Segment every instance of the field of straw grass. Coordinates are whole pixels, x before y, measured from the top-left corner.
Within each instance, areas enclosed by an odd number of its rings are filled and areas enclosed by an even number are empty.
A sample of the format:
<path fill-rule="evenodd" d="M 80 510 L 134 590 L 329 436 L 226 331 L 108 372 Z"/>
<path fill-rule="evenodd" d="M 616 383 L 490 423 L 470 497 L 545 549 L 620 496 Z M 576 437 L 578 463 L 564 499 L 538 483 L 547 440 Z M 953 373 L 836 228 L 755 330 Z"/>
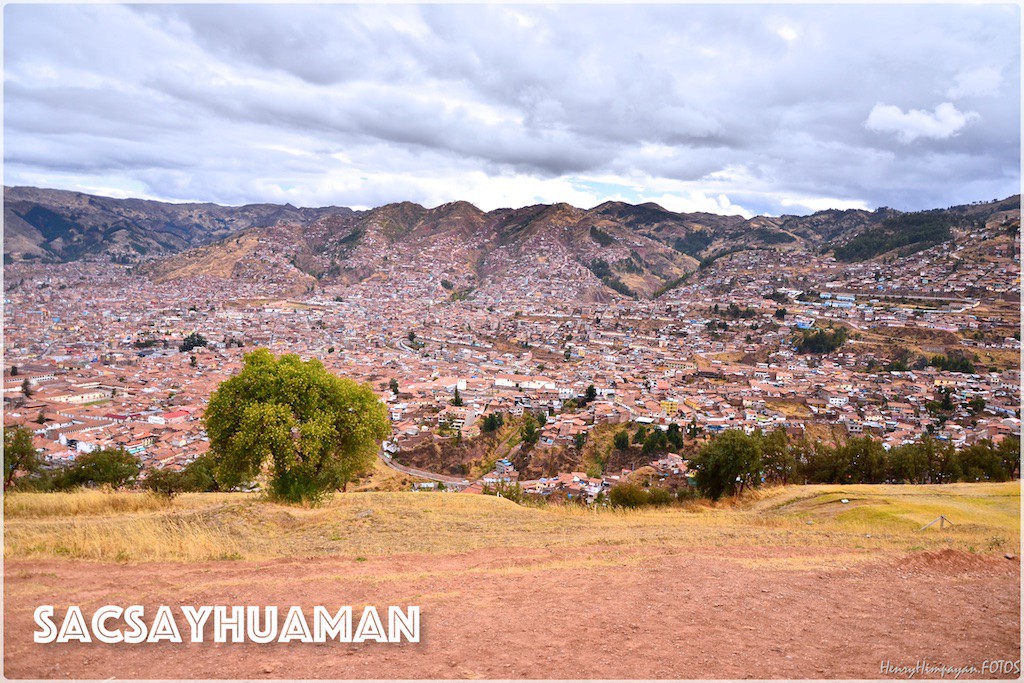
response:
<path fill-rule="evenodd" d="M 198 561 L 335 555 L 355 558 L 400 553 L 452 553 L 484 548 L 536 548 L 604 546 L 720 547 L 724 550 L 738 546 L 781 546 L 840 555 L 868 550 L 931 550 L 949 548 L 978 552 L 1020 552 L 1020 485 L 1015 482 L 995 484 L 959 484 L 944 486 L 788 486 L 755 491 L 741 500 L 632 511 L 522 506 L 494 497 L 444 493 L 354 492 L 339 495 L 317 508 L 278 505 L 253 494 L 184 494 L 170 501 L 145 493 L 87 491 L 55 494 L 17 493 L 4 495 L 4 558 L 68 558 L 104 561 Z M 919 529 L 942 513 L 955 524 L 951 527 Z"/>

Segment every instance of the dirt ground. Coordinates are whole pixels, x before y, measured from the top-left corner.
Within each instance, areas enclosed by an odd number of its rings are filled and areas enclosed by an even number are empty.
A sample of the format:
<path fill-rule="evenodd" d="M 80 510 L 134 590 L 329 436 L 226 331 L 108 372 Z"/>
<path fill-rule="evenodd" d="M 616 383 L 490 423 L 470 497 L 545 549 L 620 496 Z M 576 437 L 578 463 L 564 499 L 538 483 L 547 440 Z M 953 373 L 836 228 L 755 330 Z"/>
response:
<path fill-rule="evenodd" d="M 998 677 L 979 672 L 985 660 L 1020 660 L 1020 559 L 949 551 L 908 554 L 850 551 L 822 558 L 821 551 L 771 548 L 591 548 L 518 551 L 486 550 L 460 554 L 189 564 L 126 564 L 22 560 L 5 562 L 4 673 L 11 678 L 490 678 L 634 678 L 888 678 L 879 665 L 978 666 L 970 678 Z M 80 605 L 87 616 L 100 604 L 145 605 L 149 624 L 156 605 L 255 605 L 352 607 L 358 616 L 362 605 L 421 605 L 422 630 L 419 644 L 174 644 L 126 645 L 33 643 L 33 610 L 41 604 Z M 189 629 L 178 612 L 183 635 Z"/>

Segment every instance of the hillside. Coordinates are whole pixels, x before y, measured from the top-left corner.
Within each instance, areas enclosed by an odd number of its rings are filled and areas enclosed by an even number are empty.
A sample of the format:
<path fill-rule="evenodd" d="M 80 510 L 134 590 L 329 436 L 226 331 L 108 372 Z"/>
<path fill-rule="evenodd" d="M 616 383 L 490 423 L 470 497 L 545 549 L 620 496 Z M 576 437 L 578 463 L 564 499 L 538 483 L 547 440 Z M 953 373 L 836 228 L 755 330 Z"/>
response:
<path fill-rule="evenodd" d="M 4 257 L 33 258 L 55 261 L 72 261 L 82 258 L 104 257 L 121 262 L 135 262 L 148 257 L 174 254 L 255 227 L 270 226 L 284 222 L 306 223 L 327 212 L 352 213 L 347 208 L 301 209 L 288 205 L 256 204 L 239 207 L 229 207 L 208 203 L 189 203 L 177 204 L 137 199 L 115 199 L 74 192 L 26 187 L 4 187 Z"/>
<path fill-rule="evenodd" d="M 453 297 L 467 297 L 478 291 L 524 295 L 572 284 L 562 294 L 583 301 L 622 296 L 650 297 L 721 256 L 748 249 L 832 252 L 841 260 L 850 261 L 910 254 L 969 233 L 971 227 L 1019 213 L 1019 198 L 906 214 L 891 209 L 823 211 L 807 216 L 753 217 L 673 213 L 654 203 L 607 202 L 587 211 L 564 203 L 485 212 L 466 202 L 453 202 L 429 209 L 411 202 L 389 204 L 364 212 L 341 207 L 305 208 L 265 204 L 229 207 L 206 204 L 175 204 L 131 199 L 119 200 L 64 191 L 5 187 L 5 261 L 98 259 L 143 264 L 142 272 L 157 281 L 200 276 L 274 282 L 287 291 L 405 277 L 414 272 L 448 281 Z"/>

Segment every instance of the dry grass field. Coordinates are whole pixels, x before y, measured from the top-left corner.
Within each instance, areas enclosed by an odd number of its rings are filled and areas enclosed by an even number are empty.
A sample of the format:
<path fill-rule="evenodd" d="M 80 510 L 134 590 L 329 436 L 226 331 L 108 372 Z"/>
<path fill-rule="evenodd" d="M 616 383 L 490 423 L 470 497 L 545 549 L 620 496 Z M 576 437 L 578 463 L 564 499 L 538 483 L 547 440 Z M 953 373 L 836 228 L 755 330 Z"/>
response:
<path fill-rule="evenodd" d="M 627 511 L 610 509 L 590 510 L 571 506 L 529 507 L 494 497 L 436 493 L 362 492 L 339 494 L 326 504 L 315 508 L 276 505 L 255 494 L 186 494 L 169 501 L 144 493 L 81 492 L 69 494 L 16 494 L 4 496 L 5 558 L 58 558 L 124 561 L 191 561 L 409 553 L 452 553 L 488 548 L 545 548 L 601 545 L 614 546 L 726 546 L 779 545 L 791 547 L 902 551 L 952 549 L 971 552 L 1020 551 L 1020 490 L 1018 482 L 995 484 L 956 484 L 941 486 L 824 485 L 780 487 L 758 491 L 741 501 L 697 502 L 681 507 Z M 943 514 L 955 524 L 945 529 L 918 529 Z"/>
<path fill-rule="evenodd" d="M 247 494 L 189 494 L 168 501 L 136 493 L 17 494 L 5 496 L 5 674 L 12 678 L 675 678 L 885 678 L 879 662 L 913 666 L 920 659 L 951 666 L 981 665 L 986 659 L 1020 658 L 1020 483 L 934 486 L 809 486 L 762 489 L 739 501 L 634 511 L 519 506 L 493 497 L 430 493 L 346 493 L 317 508 L 280 506 Z M 42 646 L 31 641 L 32 610 L 39 605 L 141 604 L 362 605 L 421 605 L 424 640 L 414 645 L 195 644 L 136 647 L 89 644 Z M 942 513 L 955 525 L 920 529 Z"/>

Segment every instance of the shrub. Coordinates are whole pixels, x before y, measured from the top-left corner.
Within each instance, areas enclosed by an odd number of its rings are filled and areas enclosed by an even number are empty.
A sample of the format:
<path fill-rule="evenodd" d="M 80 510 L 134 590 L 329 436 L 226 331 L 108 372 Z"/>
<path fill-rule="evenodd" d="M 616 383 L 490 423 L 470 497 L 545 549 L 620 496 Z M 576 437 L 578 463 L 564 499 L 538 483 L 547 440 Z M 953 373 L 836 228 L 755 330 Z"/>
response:
<path fill-rule="evenodd" d="M 634 509 L 646 505 L 649 499 L 649 495 L 647 491 L 639 485 L 627 483 L 620 483 L 612 488 L 609 493 L 609 502 L 614 507 Z"/>

